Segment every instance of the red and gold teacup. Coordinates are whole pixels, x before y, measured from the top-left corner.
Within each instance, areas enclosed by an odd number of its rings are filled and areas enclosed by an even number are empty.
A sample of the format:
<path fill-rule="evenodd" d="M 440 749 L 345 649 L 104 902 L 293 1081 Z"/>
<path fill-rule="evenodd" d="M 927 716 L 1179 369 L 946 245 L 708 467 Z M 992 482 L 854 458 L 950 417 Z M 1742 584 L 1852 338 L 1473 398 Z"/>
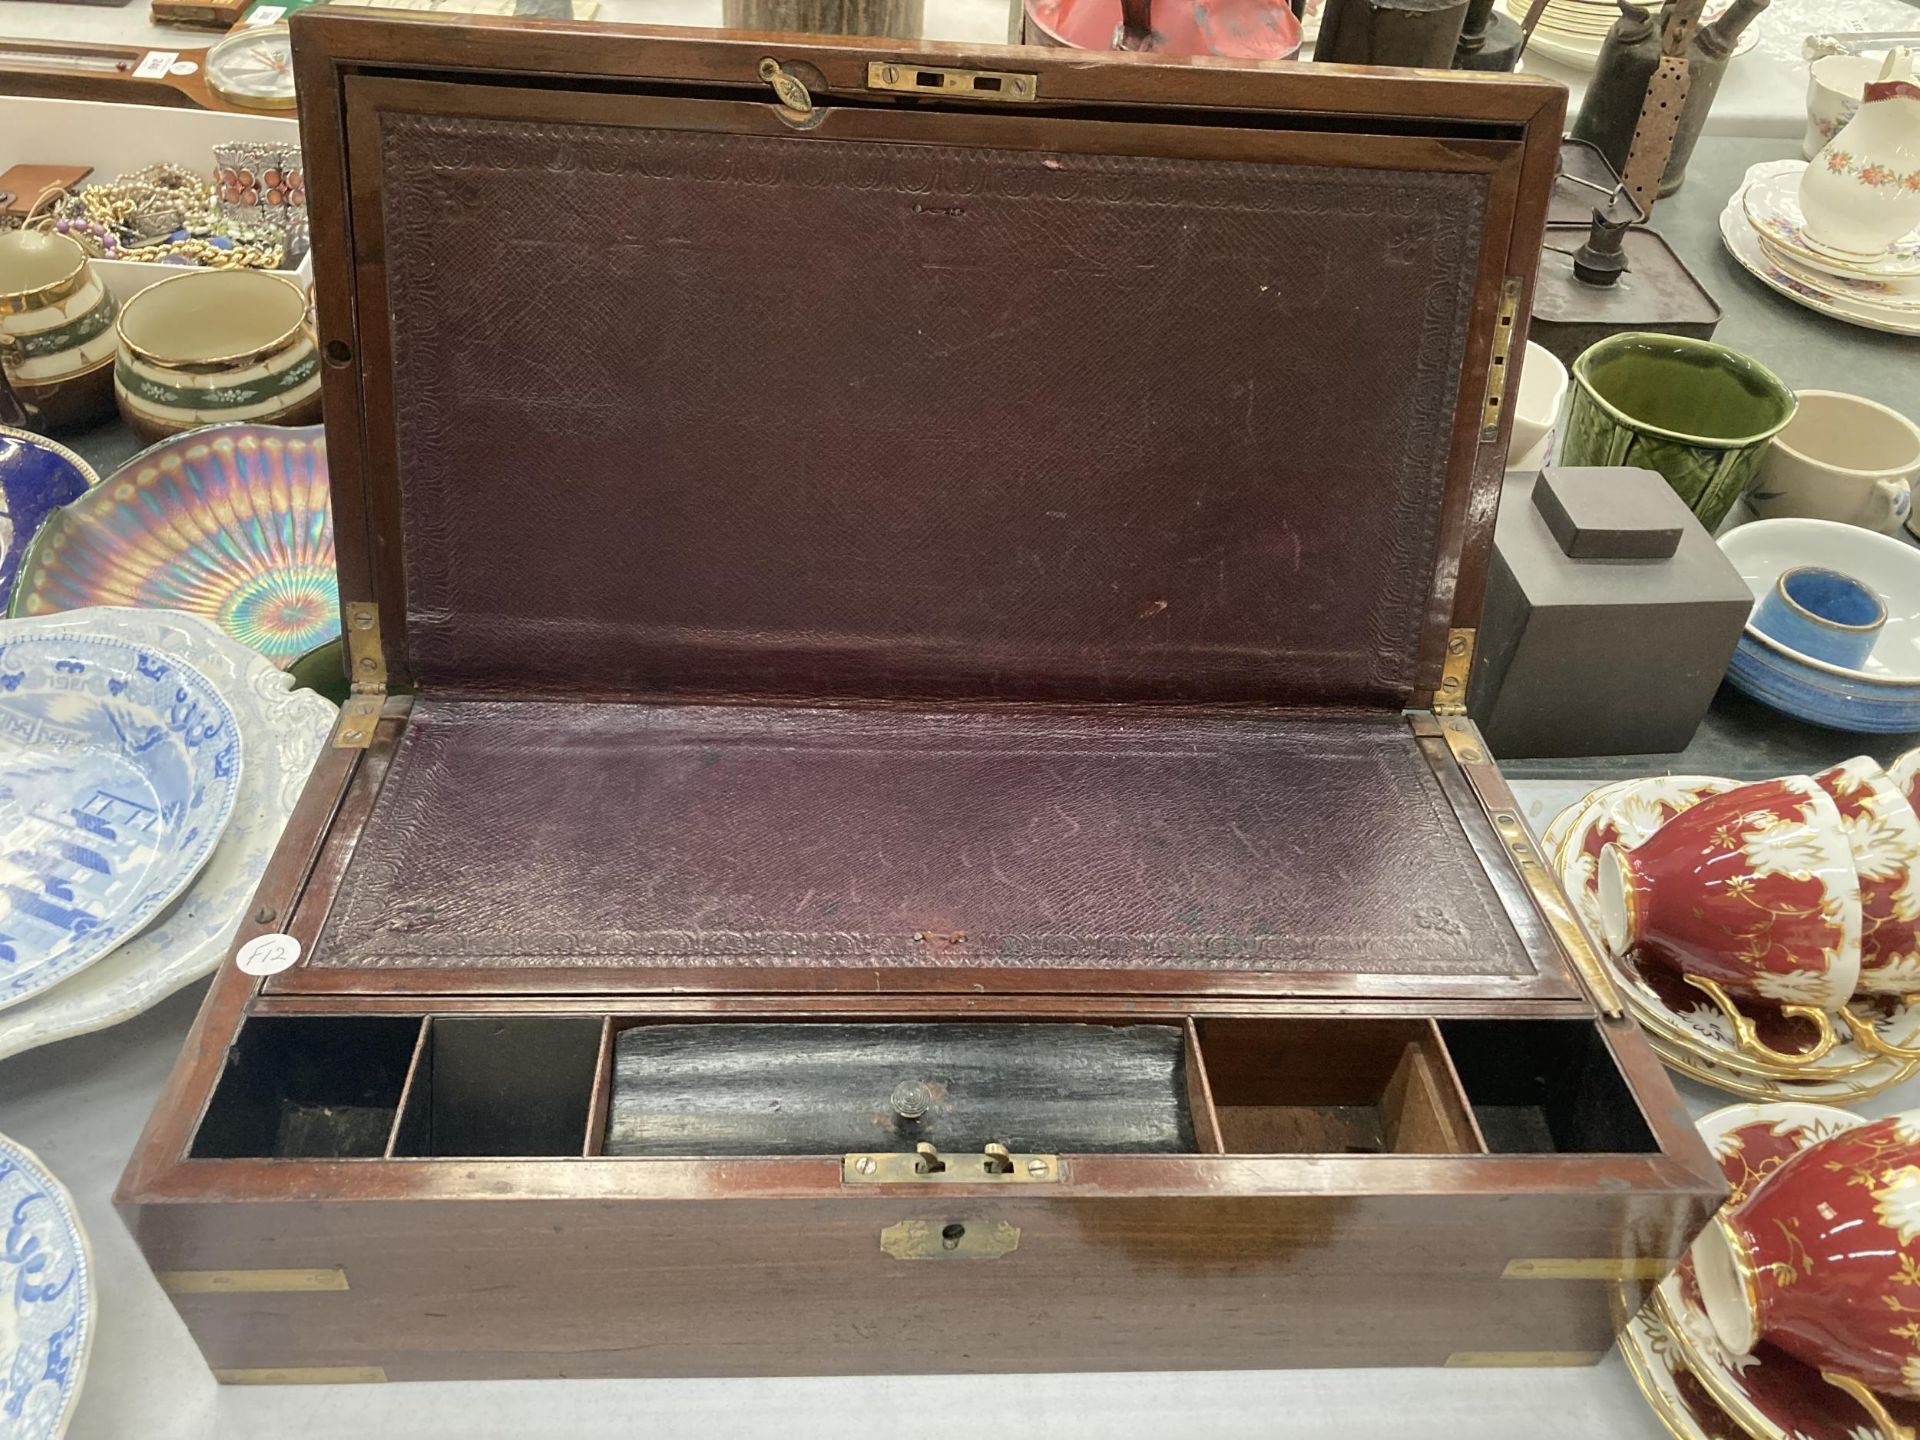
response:
<path fill-rule="evenodd" d="M 1736 1355 L 1749 1353 L 1762 1337 L 1818 1370 L 1871 1406 L 1861 1389 L 1920 1399 L 1920 1112 L 1908 1112 L 1841 1132 L 1792 1156 L 1740 1203 L 1721 1212 L 1694 1243 L 1692 1256 L 1704 1309 L 1721 1341 Z"/>
<path fill-rule="evenodd" d="M 1835 800 L 1850 847 L 1861 890 L 1862 915 L 1861 972 L 1856 992 L 1859 997 L 1893 998 L 1908 1004 L 1920 1002 L 1920 820 L 1898 780 L 1868 757 L 1857 757 L 1811 777 Z M 1893 1046 L 1884 1041 L 1867 1018 L 1849 1011 L 1845 1017 L 1856 1043 L 1868 1053 L 1906 1060 L 1920 1059 L 1920 1051 Z"/>
<path fill-rule="evenodd" d="M 1832 1018 L 1855 992 L 1861 965 L 1861 887 L 1835 800 L 1811 779 L 1795 776 L 1740 786 L 1683 811 L 1632 850 L 1610 845 L 1600 855 L 1597 896 L 1605 941 L 1618 957 L 1633 951 L 1673 969 L 1722 1009 L 1742 1051 L 1770 1064 L 1791 1069 L 1814 1063 L 1837 1043 Z M 1801 1053 L 1784 1053 L 1766 1045 L 1734 997 L 1780 1006 L 1782 1013 L 1810 1020 L 1818 1032 L 1815 1045 Z"/>

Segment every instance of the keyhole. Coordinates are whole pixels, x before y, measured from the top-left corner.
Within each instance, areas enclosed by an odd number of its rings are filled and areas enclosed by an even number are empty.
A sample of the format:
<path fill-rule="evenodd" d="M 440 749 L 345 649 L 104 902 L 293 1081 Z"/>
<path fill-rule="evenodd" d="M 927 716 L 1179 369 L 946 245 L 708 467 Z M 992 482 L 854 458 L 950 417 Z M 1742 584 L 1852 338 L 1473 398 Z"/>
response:
<path fill-rule="evenodd" d="M 942 1231 L 943 1248 L 950 1250 L 956 1249 L 965 1234 L 965 1225 L 958 1223 L 950 1223 L 945 1226 Z"/>

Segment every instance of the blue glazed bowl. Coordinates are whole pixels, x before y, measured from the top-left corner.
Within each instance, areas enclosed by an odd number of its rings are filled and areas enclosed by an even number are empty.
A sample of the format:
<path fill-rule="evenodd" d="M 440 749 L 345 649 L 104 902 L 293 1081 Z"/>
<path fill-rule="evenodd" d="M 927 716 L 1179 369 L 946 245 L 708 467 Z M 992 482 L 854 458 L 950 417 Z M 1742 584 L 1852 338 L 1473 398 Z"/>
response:
<path fill-rule="evenodd" d="M 1750 622 L 1757 630 L 1799 653 L 1840 667 L 1856 669 L 1865 663 L 1887 619 L 1887 610 L 1875 593 L 1855 577 L 1824 567 L 1803 566 L 1784 571 L 1755 608 Z"/>
<path fill-rule="evenodd" d="M 1725 533 L 1718 543 L 1756 596 L 1756 609 L 1739 641 L 1727 675 L 1730 685 L 1775 709 L 1821 726 L 1857 733 L 1905 733 L 1920 731 L 1920 549 L 1855 526 L 1820 520 L 1780 519 L 1754 522 Z M 1883 604 L 1887 619 L 1873 650 L 1858 666 L 1839 665 L 1801 651 L 1761 629 L 1759 605 L 1788 571 L 1809 567 L 1831 570 L 1858 580 Z"/>

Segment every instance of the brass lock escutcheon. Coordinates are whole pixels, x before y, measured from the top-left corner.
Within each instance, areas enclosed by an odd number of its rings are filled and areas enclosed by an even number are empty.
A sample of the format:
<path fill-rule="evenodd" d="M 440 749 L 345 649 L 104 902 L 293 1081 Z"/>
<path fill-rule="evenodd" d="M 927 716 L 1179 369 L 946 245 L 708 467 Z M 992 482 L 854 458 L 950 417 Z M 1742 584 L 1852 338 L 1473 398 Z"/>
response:
<path fill-rule="evenodd" d="M 988 1144 L 977 1154 L 943 1154 L 932 1143 L 920 1142 L 913 1152 L 877 1152 L 848 1154 L 843 1157 L 843 1184 L 908 1184 L 1049 1183 L 1062 1179 L 1062 1166 L 1058 1155 L 1012 1153 L 1002 1144 Z"/>
<path fill-rule="evenodd" d="M 806 82 L 796 73 L 770 56 L 759 61 L 758 75 L 771 86 L 778 103 L 777 115 L 794 128 L 807 129 L 817 125 L 825 118 L 825 111 L 817 106 Z"/>
<path fill-rule="evenodd" d="M 882 1251 L 894 1258 L 905 1260 L 944 1260 L 997 1259 L 1017 1249 L 1020 1237 L 1020 1228 L 1006 1221 L 970 1220 L 907 1220 L 885 1227 L 879 1235 Z"/>

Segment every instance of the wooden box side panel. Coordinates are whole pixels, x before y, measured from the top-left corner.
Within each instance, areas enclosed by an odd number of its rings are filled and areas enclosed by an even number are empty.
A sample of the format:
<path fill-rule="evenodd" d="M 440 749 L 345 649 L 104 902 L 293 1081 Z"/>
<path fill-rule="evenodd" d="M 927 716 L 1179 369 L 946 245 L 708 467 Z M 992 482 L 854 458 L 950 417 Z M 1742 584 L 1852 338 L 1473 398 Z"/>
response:
<path fill-rule="evenodd" d="M 845 1198 L 747 1201 L 459 1201 L 132 1205 L 126 1217 L 213 1368 L 222 1372 L 359 1367 L 393 1380 L 536 1376 L 684 1376 L 1441 1365 L 1495 1354 L 1599 1356 L 1656 1271 L 1678 1253 L 1712 1205 L 1705 1197 L 1600 1195 L 1199 1198 L 872 1195 Z M 1640 1256 L 1632 1282 L 1506 1278 L 1511 1261 L 1623 1256 Z M 922 1244 L 959 1225 L 1003 1252 L 995 1258 L 895 1258 L 904 1224 L 923 1221 Z M 208 1285 L 180 1275 L 268 1266 L 340 1273 L 328 1289 L 260 1290 L 243 1279 Z"/>

